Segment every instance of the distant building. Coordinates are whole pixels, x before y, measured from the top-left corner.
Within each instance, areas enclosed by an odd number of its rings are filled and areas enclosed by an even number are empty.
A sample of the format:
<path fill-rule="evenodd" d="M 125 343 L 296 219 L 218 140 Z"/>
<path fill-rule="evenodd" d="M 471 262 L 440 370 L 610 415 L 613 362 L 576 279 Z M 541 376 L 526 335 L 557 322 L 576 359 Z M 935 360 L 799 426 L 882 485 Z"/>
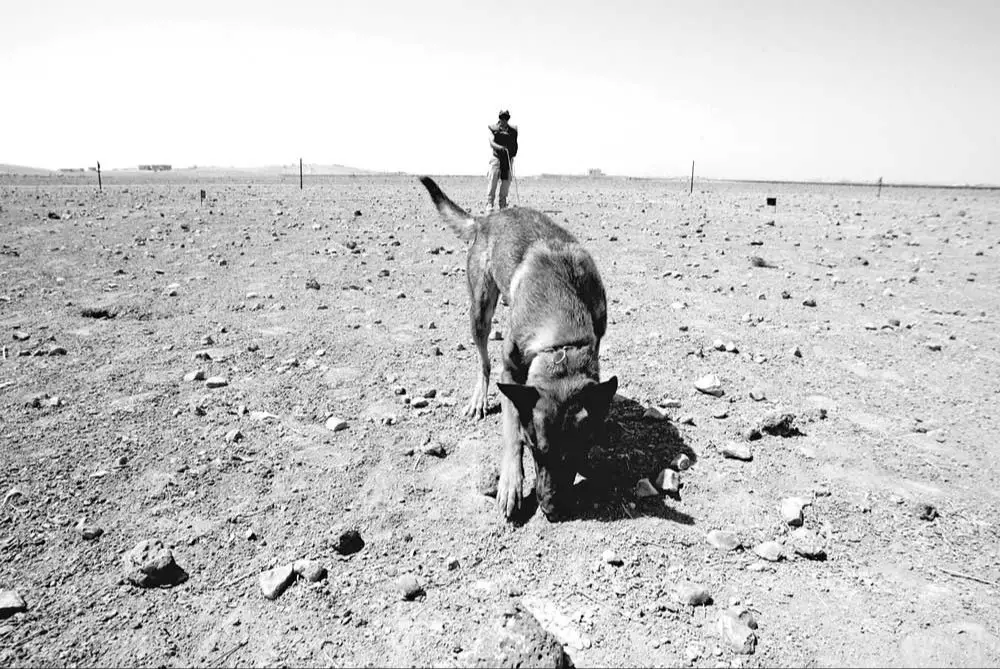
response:
<path fill-rule="evenodd" d="M 152 172 L 168 171 L 172 170 L 172 166 L 167 164 L 155 164 L 151 165 L 139 165 L 138 168 L 141 171 L 154 171 Z"/>
<path fill-rule="evenodd" d="M 605 175 L 602 170 L 598 168 L 589 168 L 588 171 L 588 177 L 601 177 Z"/>

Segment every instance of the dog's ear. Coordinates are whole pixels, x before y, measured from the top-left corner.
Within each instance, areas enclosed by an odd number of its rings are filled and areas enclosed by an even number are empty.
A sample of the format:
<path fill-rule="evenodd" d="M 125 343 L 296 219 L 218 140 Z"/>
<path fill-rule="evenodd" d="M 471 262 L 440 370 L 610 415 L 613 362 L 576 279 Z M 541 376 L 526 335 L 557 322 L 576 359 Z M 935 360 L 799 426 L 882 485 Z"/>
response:
<path fill-rule="evenodd" d="M 607 416 L 611 402 L 618 388 L 618 381 L 616 376 L 602 383 L 595 384 L 587 387 L 585 391 L 584 403 L 588 411 L 591 415 L 598 416 L 602 419 Z"/>
<path fill-rule="evenodd" d="M 516 384 L 498 383 L 497 386 L 501 393 L 511 400 L 515 406 L 523 423 L 529 423 L 532 417 L 534 408 L 539 398 L 538 390 L 532 386 Z"/>

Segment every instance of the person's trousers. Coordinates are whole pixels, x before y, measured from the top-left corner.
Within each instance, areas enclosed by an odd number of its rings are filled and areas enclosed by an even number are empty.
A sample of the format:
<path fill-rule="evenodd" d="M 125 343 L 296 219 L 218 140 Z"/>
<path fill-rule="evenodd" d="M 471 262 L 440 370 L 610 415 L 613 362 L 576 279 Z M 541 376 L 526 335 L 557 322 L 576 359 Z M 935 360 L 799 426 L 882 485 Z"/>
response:
<path fill-rule="evenodd" d="M 498 183 L 499 181 L 499 208 L 504 210 L 507 206 L 507 199 L 511 182 L 509 172 L 506 179 L 501 179 L 501 163 L 499 158 L 493 157 L 490 162 L 490 166 L 488 174 L 488 188 L 487 203 L 489 208 L 493 210 Z"/>

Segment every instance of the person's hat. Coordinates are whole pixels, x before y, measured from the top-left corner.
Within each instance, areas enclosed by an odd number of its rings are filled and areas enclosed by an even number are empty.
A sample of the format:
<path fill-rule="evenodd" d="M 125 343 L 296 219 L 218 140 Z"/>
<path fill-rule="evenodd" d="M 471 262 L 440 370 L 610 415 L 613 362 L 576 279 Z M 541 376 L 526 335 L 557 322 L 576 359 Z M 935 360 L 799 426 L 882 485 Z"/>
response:
<path fill-rule="evenodd" d="M 507 110 L 503 110 L 499 112 L 499 118 L 501 119 L 505 119 L 505 120 L 510 118 L 510 112 Z"/>

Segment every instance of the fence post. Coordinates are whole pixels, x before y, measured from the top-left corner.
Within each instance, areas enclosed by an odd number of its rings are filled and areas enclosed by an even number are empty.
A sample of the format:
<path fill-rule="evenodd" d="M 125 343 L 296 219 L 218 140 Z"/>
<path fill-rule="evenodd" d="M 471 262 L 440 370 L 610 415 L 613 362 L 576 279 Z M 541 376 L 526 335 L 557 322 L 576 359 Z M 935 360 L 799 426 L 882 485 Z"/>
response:
<path fill-rule="evenodd" d="M 99 191 L 102 192 L 103 190 L 101 174 L 101 168 L 100 163 L 101 162 L 97 161 L 97 173 L 99 185 Z"/>
<path fill-rule="evenodd" d="M 304 189 L 303 188 L 303 172 L 302 159 L 301 157 L 299 162 L 300 182 L 300 190 Z"/>
<path fill-rule="evenodd" d="M 689 195 L 693 193 L 693 185 L 695 165 L 695 161 L 692 161 L 691 172 L 689 192 Z"/>

